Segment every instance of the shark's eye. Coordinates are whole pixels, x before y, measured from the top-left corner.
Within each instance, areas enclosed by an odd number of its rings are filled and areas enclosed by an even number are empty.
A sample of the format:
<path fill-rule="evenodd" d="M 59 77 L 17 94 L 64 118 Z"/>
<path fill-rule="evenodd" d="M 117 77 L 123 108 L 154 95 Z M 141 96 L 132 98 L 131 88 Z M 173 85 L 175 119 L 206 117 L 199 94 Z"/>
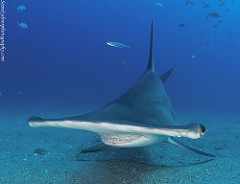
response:
<path fill-rule="evenodd" d="M 201 133 L 205 134 L 204 133 L 206 132 L 206 128 L 202 125 L 200 125 Z"/>

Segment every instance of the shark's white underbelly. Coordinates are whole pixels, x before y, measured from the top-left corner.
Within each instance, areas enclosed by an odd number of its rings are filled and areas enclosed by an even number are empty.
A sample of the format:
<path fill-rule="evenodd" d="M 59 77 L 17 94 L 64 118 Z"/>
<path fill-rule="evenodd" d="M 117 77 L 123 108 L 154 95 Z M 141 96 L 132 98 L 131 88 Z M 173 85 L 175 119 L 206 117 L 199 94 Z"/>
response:
<path fill-rule="evenodd" d="M 103 143 L 110 146 L 121 147 L 141 147 L 153 145 L 164 141 L 167 140 L 167 136 L 162 136 L 154 135 L 156 136 L 151 135 L 135 134 L 130 134 L 126 135 L 126 134 L 121 135 L 117 134 L 101 134 L 101 136 Z"/>

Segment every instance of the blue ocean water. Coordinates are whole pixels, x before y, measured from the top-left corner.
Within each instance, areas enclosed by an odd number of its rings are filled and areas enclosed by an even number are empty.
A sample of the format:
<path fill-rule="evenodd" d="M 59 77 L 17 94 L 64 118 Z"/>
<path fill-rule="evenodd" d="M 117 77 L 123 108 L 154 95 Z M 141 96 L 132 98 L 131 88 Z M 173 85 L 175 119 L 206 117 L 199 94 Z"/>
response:
<path fill-rule="evenodd" d="M 235 182 L 239 180 L 239 151 L 237 145 L 239 144 L 240 78 L 239 72 L 240 66 L 240 2 L 236 0 L 224 0 L 220 1 L 202 0 L 183 1 L 175 0 L 56 0 L 46 1 L 12 0 L 5 3 L 6 16 L 5 25 L 6 29 L 5 38 L 5 61 L 0 63 L 0 131 L 0 171 L 0 183 L 108 183 L 113 178 L 112 183 L 160 183 L 164 181 L 170 183 L 201 183 L 222 183 L 230 181 Z M 166 167 L 158 168 L 150 166 L 122 162 L 112 163 L 96 163 L 76 162 L 89 159 L 88 155 L 77 154 L 77 149 L 83 149 L 99 144 L 100 140 L 97 134 L 77 130 L 61 129 L 34 129 L 28 126 L 27 120 L 30 116 L 35 115 L 45 118 L 57 118 L 76 115 L 93 110 L 106 104 L 120 96 L 130 88 L 146 69 L 149 55 L 150 29 L 152 20 L 154 24 L 154 33 L 153 52 L 156 69 L 159 76 L 175 65 L 176 70 L 164 85 L 174 109 L 177 114 L 177 119 L 204 121 L 209 131 L 205 137 L 195 141 L 182 138 L 183 142 L 194 147 L 217 155 L 215 161 L 193 167 L 177 168 Z M 161 145 L 161 149 L 155 147 L 125 151 L 121 150 L 118 154 L 95 153 L 90 157 L 93 161 L 118 156 L 134 160 L 140 160 L 145 157 L 144 163 L 172 163 L 178 165 L 200 161 L 197 155 L 186 153 L 184 149 L 176 148 L 169 145 Z M 117 48 L 107 45 L 107 41 L 116 41 L 130 46 L 130 48 Z M 198 115 L 194 116 L 184 116 L 189 113 L 201 113 L 207 117 Z M 20 5 L 26 6 L 26 10 L 21 12 L 16 9 Z M 19 28 L 18 23 L 26 23 L 28 27 L 24 29 Z M 80 180 L 90 178 L 96 181 L 86 180 Z M 206 9 L 202 6 L 210 4 Z M 163 7 L 156 4 L 160 2 Z M 213 119 L 210 114 L 215 114 Z"/>
<path fill-rule="evenodd" d="M 35 1 L 6 1 L 6 41 L 5 62 L 0 64 L 0 84 L 2 108 L 8 104 L 31 106 L 35 104 L 41 104 L 46 106 L 53 104 L 65 107 L 72 107 L 88 105 L 102 105 L 114 99 L 127 90 L 144 71 L 147 64 L 149 49 L 150 21 L 154 20 L 154 57 L 157 72 L 161 74 L 174 65 L 177 71 L 165 86 L 173 104 L 174 108 L 198 111 L 216 111 L 239 112 L 240 101 L 239 97 L 240 87 L 239 69 L 240 65 L 239 42 L 240 16 L 236 13 L 240 12 L 239 2 L 226 1 L 226 5 L 219 6 L 219 2 L 204 1 L 210 4 L 210 8 L 203 8 L 203 1 L 194 1 L 193 5 L 186 5 L 186 1 L 161 1 L 164 7 L 157 6 L 153 0 L 125 0 L 121 1 L 111 0 L 105 0 L 99 1 L 95 0 L 83 1 L 75 0 Z M 106 41 L 116 41 L 130 45 L 130 48 L 121 49 L 108 46 Z M 23 30 L 17 27 L 17 22 L 27 22 L 28 28 Z M 22 4 L 28 8 L 23 12 L 17 11 L 15 7 Z M 217 12 L 220 18 L 206 18 L 207 14 Z M 183 24 L 187 27 L 181 28 L 176 25 Z M 217 28 L 212 27 L 217 24 Z M 192 58 L 193 54 L 197 58 Z"/>

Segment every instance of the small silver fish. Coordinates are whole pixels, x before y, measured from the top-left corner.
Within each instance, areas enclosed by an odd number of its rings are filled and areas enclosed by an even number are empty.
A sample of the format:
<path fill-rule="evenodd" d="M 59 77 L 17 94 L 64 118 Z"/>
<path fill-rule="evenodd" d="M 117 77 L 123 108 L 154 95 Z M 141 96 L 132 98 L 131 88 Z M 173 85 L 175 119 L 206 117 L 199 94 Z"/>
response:
<path fill-rule="evenodd" d="M 19 25 L 16 25 L 22 29 L 27 29 L 28 27 L 29 26 L 25 23 L 16 23 Z"/>
<path fill-rule="evenodd" d="M 154 3 L 154 4 L 160 7 L 164 7 L 161 3 L 157 2 Z"/>
<path fill-rule="evenodd" d="M 129 48 L 130 46 L 117 42 L 112 41 L 108 41 L 107 44 L 107 45 L 120 48 Z"/>
<path fill-rule="evenodd" d="M 22 11 L 22 12 L 27 9 L 26 8 L 24 5 L 21 5 L 16 8 L 18 11 Z"/>

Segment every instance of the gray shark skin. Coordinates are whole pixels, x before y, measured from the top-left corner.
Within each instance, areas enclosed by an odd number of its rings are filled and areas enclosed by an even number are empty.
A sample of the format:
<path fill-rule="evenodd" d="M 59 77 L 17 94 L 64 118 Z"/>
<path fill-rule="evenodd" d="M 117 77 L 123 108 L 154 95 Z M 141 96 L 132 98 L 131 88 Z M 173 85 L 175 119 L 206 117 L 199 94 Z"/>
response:
<path fill-rule="evenodd" d="M 168 142 L 175 145 L 185 148 L 196 153 L 212 157 L 216 157 L 214 155 L 197 150 L 184 145 L 176 141 L 173 137 L 186 137 L 194 139 L 200 138 L 205 134 L 206 130 L 204 126 L 199 124 L 192 124 L 184 126 L 173 126 L 174 118 L 172 106 L 166 92 L 163 84 L 168 78 L 174 70 L 174 67 L 172 68 L 160 77 L 159 77 L 155 71 L 152 52 L 153 48 L 153 21 L 151 27 L 150 53 L 148 65 L 146 70 L 143 74 L 128 91 L 117 99 L 97 110 L 93 112 L 79 116 L 56 119 L 44 119 L 37 117 L 31 117 L 28 124 L 32 127 L 60 127 L 78 129 L 90 131 L 100 134 L 103 142 L 103 144 L 99 146 L 82 151 L 85 152 L 91 152 L 115 149 L 118 148 L 131 148 L 148 146 L 164 142 Z"/>

